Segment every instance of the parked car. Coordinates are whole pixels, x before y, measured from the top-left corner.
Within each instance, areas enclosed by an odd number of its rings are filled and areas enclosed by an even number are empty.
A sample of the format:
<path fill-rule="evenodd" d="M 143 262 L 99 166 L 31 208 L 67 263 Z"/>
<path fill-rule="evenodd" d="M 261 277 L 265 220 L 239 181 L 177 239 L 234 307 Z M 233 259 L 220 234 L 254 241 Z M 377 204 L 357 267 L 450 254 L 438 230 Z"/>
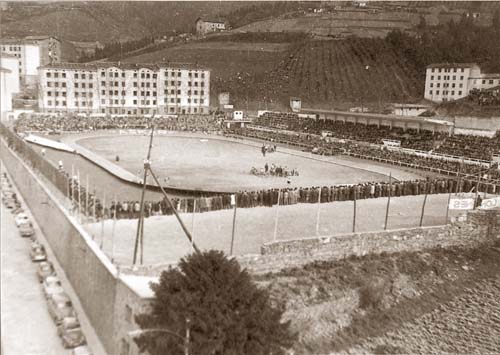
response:
<path fill-rule="evenodd" d="M 42 262 L 38 264 L 37 276 L 40 283 L 42 283 L 47 277 L 51 276 L 55 276 L 55 271 L 53 266 L 51 262 L 47 261 Z"/>
<path fill-rule="evenodd" d="M 7 209 L 13 210 L 17 208 L 17 201 L 12 198 L 5 198 L 3 202 Z"/>
<path fill-rule="evenodd" d="M 43 290 L 46 297 L 47 298 L 49 298 L 53 296 L 51 295 L 59 294 L 64 292 L 64 290 L 58 277 L 56 276 L 47 276 L 43 282 Z"/>
<path fill-rule="evenodd" d="M 79 323 L 77 317 L 65 317 L 62 321 L 58 328 L 58 334 L 61 338 L 65 348 L 74 348 L 86 344 L 86 340 Z"/>
<path fill-rule="evenodd" d="M 44 246 L 38 243 L 39 242 L 35 242 L 31 244 L 30 257 L 33 262 L 37 262 L 46 261 L 47 258 Z"/>
<path fill-rule="evenodd" d="M 30 223 L 30 221 L 28 215 L 23 212 L 22 213 L 18 213 L 15 218 L 15 222 L 17 226 L 18 227 L 23 224 Z"/>
<path fill-rule="evenodd" d="M 20 224 L 19 229 L 21 237 L 32 237 L 34 234 L 35 233 L 33 228 L 31 222 L 29 223 Z"/>
<path fill-rule="evenodd" d="M 70 317 L 71 318 L 76 318 L 76 313 L 73 308 L 72 303 L 69 297 L 66 293 L 62 292 L 61 293 L 53 294 L 49 297 L 48 302 L 48 309 L 49 313 L 57 325 L 59 325 L 63 322 L 64 318 Z"/>
<path fill-rule="evenodd" d="M 86 345 L 83 346 L 79 346 L 71 350 L 70 355 L 93 355 L 92 350 L 91 352 L 90 348 Z"/>

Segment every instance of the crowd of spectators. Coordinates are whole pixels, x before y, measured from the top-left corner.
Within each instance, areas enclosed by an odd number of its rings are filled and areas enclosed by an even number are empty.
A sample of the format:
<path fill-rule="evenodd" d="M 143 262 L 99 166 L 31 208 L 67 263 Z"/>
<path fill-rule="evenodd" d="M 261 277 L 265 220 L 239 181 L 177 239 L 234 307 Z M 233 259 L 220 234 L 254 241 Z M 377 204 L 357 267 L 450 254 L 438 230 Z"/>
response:
<path fill-rule="evenodd" d="M 467 100 L 471 101 L 480 106 L 500 106 L 500 87 L 497 86 L 493 88 L 487 89 L 472 89 L 469 93 Z"/>
<path fill-rule="evenodd" d="M 500 170 L 497 169 L 495 164 L 489 169 L 479 165 L 463 163 L 457 161 L 420 156 L 396 150 L 392 150 L 379 146 L 373 146 L 351 142 L 337 142 L 329 141 L 327 138 L 311 134 L 304 135 L 297 133 L 293 133 L 289 134 L 281 132 L 274 132 L 267 130 L 241 129 L 234 129 L 229 133 L 234 136 L 241 136 L 296 146 L 302 148 L 302 150 L 325 156 L 331 155 L 344 154 L 366 159 L 370 159 L 396 165 L 410 167 L 418 169 L 435 171 L 437 173 L 456 176 L 457 174 L 468 175 L 470 179 L 476 180 L 479 173 L 481 176 L 481 180 L 497 183 L 500 178 Z"/>
<path fill-rule="evenodd" d="M 68 132 L 76 132 L 106 129 L 145 129 L 150 127 L 151 119 L 143 116 L 114 116 L 106 115 L 84 116 L 73 114 L 56 115 L 50 114 L 45 115 L 41 114 L 21 114 L 14 127 L 17 132 L 44 132 L 49 133 Z M 163 130 L 190 131 L 220 131 L 222 128 L 222 119 L 220 116 L 204 115 L 159 115 L 152 118 L 156 129 Z"/>
<path fill-rule="evenodd" d="M 419 180 L 363 183 L 352 185 L 341 185 L 317 187 L 293 187 L 278 189 L 278 188 L 254 191 L 242 191 L 234 193 L 237 208 L 270 207 L 277 205 L 290 205 L 302 203 L 325 203 L 387 197 L 413 196 L 427 194 L 471 192 L 476 188 L 476 181 L 464 179 L 438 178 Z M 200 213 L 233 208 L 231 194 L 222 194 L 209 197 L 187 198 L 174 198 L 170 201 L 179 213 Z M 94 215 L 97 219 L 104 218 L 129 219 L 138 218 L 140 214 L 140 201 L 112 201 L 103 208 L 99 200 L 96 205 L 96 212 L 89 211 L 89 215 Z M 144 205 L 144 216 L 172 215 L 173 211 L 165 199 L 158 201 L 146 201 Z M 500 186 L 479 184 L 479 190 L 493 193 L 500 190 Z"/>
<path fill-rule="evenodd" d="M 401 147 L 424 151 L 429 151 L 484 160 L 491 160 L 492 154 L 500 153 L 500 132 L 493 138 L 459 135 L 450 137 L 443 133 L 433 133 L 429 131 L 409 129 L 405 131 L 401 128 L 397 127 L 390 128 L 386 126 L 378 127 L 374 125 L 355 124 L 351 122 L 333 121 L 333 120 L 302 117 L 294 113 L 266 112 L 254 121 L 256 125 L 278 129 L 317 135 L 328 132 L 327 135 L 340 139 L 359 141 L 382 145 L 384 140 L 400 141 Z"/>

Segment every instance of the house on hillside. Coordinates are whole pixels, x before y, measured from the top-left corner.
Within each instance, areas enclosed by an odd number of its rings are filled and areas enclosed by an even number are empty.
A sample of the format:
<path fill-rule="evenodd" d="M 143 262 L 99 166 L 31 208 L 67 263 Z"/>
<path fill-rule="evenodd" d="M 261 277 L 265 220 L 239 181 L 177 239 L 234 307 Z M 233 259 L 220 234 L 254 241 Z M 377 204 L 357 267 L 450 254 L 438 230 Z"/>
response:
<path fill-rule="evenodd" d="M 196 34 L 200 35 L 204 35 L 210 33 L 226 31 L 226 24 L 224 21 L 220 20 L 204 20 L 200 17 L 198 18 L 197 18 L 195 22 Z"/>
<path fill-rule="evenodd" d="M 434 102 L 453 101 L 468 96 L 471 90 L 476 89 L 480 90 L 489 88 L 500 85 L 500 74 L 488 73 L 482 73 L 480 67 L 474 63 L 437 63 L 427 66 L 424 98 Z"/>

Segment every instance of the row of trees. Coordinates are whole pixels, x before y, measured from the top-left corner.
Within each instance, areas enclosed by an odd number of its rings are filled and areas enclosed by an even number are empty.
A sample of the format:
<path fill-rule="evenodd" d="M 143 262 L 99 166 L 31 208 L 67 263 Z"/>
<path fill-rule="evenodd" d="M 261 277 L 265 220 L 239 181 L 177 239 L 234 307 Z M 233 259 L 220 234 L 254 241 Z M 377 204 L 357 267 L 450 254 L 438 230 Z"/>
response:
<path fill-rule="evenodd" d="M 138 40 L 126 41 L 118 41 L 112 42 L 105 44 L 103 48 L 96 47 L 94 55 L 87 56 L 85 55 L 80 58 L 80 62 L 86 62 L 112 57 L 119 57 L 116 59 L 120 59 L 121 55 L 126 53 L 132 51 L 145 47 L 154 42 L 154 37 L 144 37 Z"/>
<path fill-rule="evenodd" d="M 386 42 L 393 47 L 406 62 L 410 65 L 416 66 L 420 73 L 425 74 L 425 67 L 431 63 L 442 62 L 475 62 L 479 64 L 487 71 L 500 71 L 500 16 L 498 10 L 494 14 L 491 26 L 481 26 L 476 24 L 472 18 L 464 15 L 459 22 L 451 21 L 447 24 L 437 27 L 428 27 L 423 19 L 418 27 L 419 36 L 413 36 L 395 29 L 387 35 Z"/>

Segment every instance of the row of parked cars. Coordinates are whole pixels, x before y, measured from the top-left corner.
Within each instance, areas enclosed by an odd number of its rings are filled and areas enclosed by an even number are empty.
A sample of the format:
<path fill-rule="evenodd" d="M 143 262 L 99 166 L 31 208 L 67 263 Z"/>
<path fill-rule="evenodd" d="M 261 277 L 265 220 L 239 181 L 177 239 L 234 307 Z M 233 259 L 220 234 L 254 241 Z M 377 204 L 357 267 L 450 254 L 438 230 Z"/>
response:
<path fill-rule="evenodd" d="M 81 328 L 76 311 L 74 309 L 70 297 L 66 294 L 58 277 L 52 263 L 48 260 L 46 251 L 43 245 L 37 239 L 33 225 L 29 217 L 24 211 L 8 178 L 5 172 L 1 174 L 2 201 L 6 207 L 15 215 L 15 222 L 21 236 L 30 239 L 30 257 L 33 262 L 37 264 L 37 277 L 42 286 L 43 292 L 47 300 L 48 310 L 57 327 L 57 331 L 65 348 L 72 348 L 71 354 L 78 355 L 92 355 L 91 351 L 86 344 L 86 339 Z"/>

